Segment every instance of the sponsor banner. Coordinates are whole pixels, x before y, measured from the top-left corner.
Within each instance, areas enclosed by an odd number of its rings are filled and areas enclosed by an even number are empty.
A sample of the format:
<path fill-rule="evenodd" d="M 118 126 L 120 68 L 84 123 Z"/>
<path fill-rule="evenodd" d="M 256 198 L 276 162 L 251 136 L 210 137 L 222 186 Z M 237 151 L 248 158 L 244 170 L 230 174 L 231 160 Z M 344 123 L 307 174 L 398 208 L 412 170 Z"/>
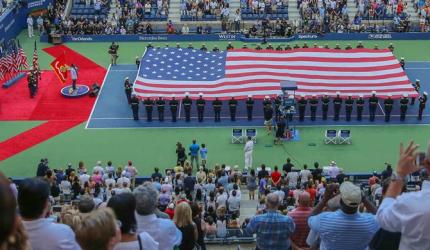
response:
<path fill-rule="evenodd" d="M 28 0 L 27 7 L 29 11 L 33 11 L 33 10 L 46 8 L 52 1 L 53 0 Z"/>
<path fill-rule="evenodd" d="M 17 9 L 19 8 L 13 8 L 11 9 L 7 9 L 0 17 L 0 44 L 11 39 L 16 37 L 26 25 L 26 16 L 28 12 L 29 11 L 25 8 Z"/>
<path fill-rule="evenodd" d="M 240 35 L 232 34 L 220 34 L 200 35 L 196 34 L 184 35 L 174 35 L 160 34 L 148 35 L 143 35 L 67 35 L 62 37 L 63 42 L 122 42 L 134 41 L 155 42 L 188 41 L 235 41 L 240 39 Z M 47 42 L 49 38 L 45 35 L 41 37 L 41 42 Z"/>

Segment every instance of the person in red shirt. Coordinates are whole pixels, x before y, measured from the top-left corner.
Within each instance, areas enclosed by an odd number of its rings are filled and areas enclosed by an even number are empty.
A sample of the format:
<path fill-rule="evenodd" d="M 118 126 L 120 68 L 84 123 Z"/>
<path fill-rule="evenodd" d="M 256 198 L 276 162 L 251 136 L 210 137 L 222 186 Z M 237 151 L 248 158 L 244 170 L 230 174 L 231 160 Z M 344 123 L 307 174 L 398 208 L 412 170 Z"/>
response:
<path fill-rule="evenodd" d="M 375 184 L 377 179 L 380 179 L 377 177 L 377 173 L 375 170 L 373 173 L 373 176 L 369 178 L 369 179 L 368 183 L 370 187 L 374 185 Z"/>
<path fill-rule="evenodd" d="M 278 170 L 278 167 L 276 166 L 275 165 L 274 170 L 271 174 L 271 177 L 272 185 L 277 187 L 278 186 L 281 184 L 281 174 Z"/>
<path fill-rule="evenodd" d="M 169 215 L 169 218 L 172 219 L 173 219 L 174 215 L 174 204 L 172 203 L 170 203 L 164 212 Z"/>
<path fill-rule="evenodd" d="M 306 190 L 306 192 L 308 192 L 310 196 L 310 206 L 313 206 L 315 204 L 316 196 L 317 192 L 314 186 L 314 184 L 311 180 L 309 183 L 308 181 L 308 186 Z"/>
<path fill-rule="evenodd" d="M 288 214 L 293 220 L 296 226 L 295 230 L 291 238 L 292 243 L 293 247 L 304 248 L 310 248 L 306 243 L 306 239 L 309 233 L 310 229 L 307 222 L 308 218 L 312 212 L 312 208 L 310 206 L 310 196 L 308 192 L 302 192 L 299 196 L 298 201 L 299 205 L 295 209 L 288 213 Z"/>

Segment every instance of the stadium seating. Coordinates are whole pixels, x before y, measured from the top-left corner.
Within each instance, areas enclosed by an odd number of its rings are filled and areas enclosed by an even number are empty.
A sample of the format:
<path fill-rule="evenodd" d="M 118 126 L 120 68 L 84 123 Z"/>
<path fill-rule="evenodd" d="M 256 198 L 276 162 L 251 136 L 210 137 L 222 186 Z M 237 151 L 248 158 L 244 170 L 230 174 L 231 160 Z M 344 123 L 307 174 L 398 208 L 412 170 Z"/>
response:
<path fill-rule="evenodd" d="M 97 14 L 95 8 L 94 9 L 94 4 L 88 5 L 79 0 L 74 0 L 72 9 L 70 13 L 70 17 L 76 19 L 83 17 L 84 19 L 93 20 L 94 20 L 97 15 L 97 20 L 103 20 L 107 18 L 108 10 L 109 12 L 109 7 L 106 7 L 110 4 L 107 4 L 107 6 L 102 6 L 99 14 Z"/>

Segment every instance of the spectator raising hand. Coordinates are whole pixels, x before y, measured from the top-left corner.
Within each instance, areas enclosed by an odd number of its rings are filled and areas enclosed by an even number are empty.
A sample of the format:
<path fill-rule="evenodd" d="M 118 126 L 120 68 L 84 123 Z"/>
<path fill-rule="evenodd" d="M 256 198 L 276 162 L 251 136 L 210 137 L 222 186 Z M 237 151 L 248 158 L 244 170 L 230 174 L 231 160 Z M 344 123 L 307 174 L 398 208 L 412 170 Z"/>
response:
<path fill-rule="evenodd" d="M 419 145 L 414 143 L 413 141 L 410 141 L 408 146 L 404 149 L 403 143 L 400 143 L 400 152 L 399 159 L 396 172 L 399 177 L 403 178 L 410 174 L 419 170 L 419 168 L 416 164 L 416 160 L 418 153 L 415 151 L 418 149 Z"/>

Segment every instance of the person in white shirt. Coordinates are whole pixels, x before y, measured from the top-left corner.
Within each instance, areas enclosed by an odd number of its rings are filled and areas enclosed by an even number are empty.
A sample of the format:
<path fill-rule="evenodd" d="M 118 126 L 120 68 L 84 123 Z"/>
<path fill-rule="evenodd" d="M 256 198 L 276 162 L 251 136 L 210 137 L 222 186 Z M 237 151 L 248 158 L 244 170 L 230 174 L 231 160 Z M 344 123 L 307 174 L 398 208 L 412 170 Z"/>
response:
<path fill-rule="evenodd" d="M 93 175 L 97 170 L 103 177 L 104 170 L 102 166 L 101 167 L 102 162 L 101 161 L 97 161 L 96 166 L 93 167 Z"/>
<path fill-rule="evenodd" d="M 133 193 L 136 199 L 136 207 L 137 233 L 147 232 L 153 239 L 159 243 L 159 249 L 172 249 L 176 246 L 179 246 L 182 240 L 182 234 L 181 232 L 170 219 L 165 219 L 159 218 L 155 215 L 156 207 L 158 199 L 158 192 L 150 185 L 145 184 L 139 186 L 135 189 Z"/>
<path fill-rule="evenodd" d="M 252 156 L 253 152 L 254 143 L 251 137 L 249 136 L 248 135 L 247 141 L 244 148 L 245 165 L 245 169 L 249 169 L 252 168 L 252 164 L 253 158 Z"/>
<path fill-rule="evenodd" d="M 119 187 L 123 187 L 125 182 L 128 188 L 129 186 L 130 188 L 130 183 L 131 183 L 130 179 L 126 177 L 124 171 L 122 172 L 124 173 L 122 173 L 120 178 L 118 178 L 117 183 L 117 184 Z"/>
<path fill-rule="evenodd" d="M 187 24 L 185 24 L 182 26 L 181 33 L 184 34 L 189 34 L 189 26 L 188 28 Z"/>
<path fill-rule="evenodd" d="M 111 198 L 107 204 L 107 207 L 111 208 L 114 212 L 117 218 L 121 223 L 121 242 L 114 246 L 114 250 L 127 250 L 136 249 L 155 250 L 159 250 L 159 243 L 154 240 L 148 233 L 144 232 L 137 234 L 134 231 L 137 226 L 137 222 L 135 216 L 136 200 L 132 193 L 121 193 L 123 194 L 116 195 Z"/>
<path fill-rule="evenodd" d="M 228 201 L 228 210 L 230 213 L 234 213 L 238 216 L 239 216 L 240 206 L 240 197 L 237 196 L 236 190 L 232 190 L 232 195 L 228 198 L 227 203 Z"/>
<path fill-rule="evenodd" d="M 285 192 L 283 190 L 282 192 L 282 187 L 283 186 L 279 185 L 278 184 L 277 189 L 274 193 L 278 195 L 280 203 L 281 202 L 284 200 L 285 196 Z"/>
<path fill-rule="evenodd" d="M 226 192 L 224 192 L 224 188 L 220 187 L 219 192 L 216 198 L 216 208 L 218 209 L 220 207 L 225 207 L 227 206 L 227 202 L 228 196 Z"/>
<path fill-rule="evenodd" d="M 87 169 L 86 171 L 85 169 L 83 174 L 79 176 L 79 181 L 82 188 L 83 188 L 85 183 L 89 181 L 90 177 L 91 176 L 87 174 Z"/>
<path fill-rule="evenodd" d="M 430 249 L 430 238 L 429 234 L 430 230 L 430 181 L 428 175 L 430 171 L 430 145 L 427 150 L 427 154 L 422 166 L 417 166 L 416 162 L 418 145 L 415 145 L 412 140 L 406 148 L 400 143 L 400 154 L 396 171 L 391 177 L 392 181 L 389 186 L 376 215 L 377 222 L 381 228 L 391 232 L 401 232 L 401 238 L 399 248 L 401 250 L 415 250 Z M 422 191 L 402 193 L 402 191 L 407 182 L 406 179 L 408 175 L 420 170 L 420 167 L 422 167 L 423 178 Z"/>
<path fill-rule="evenodd" d="M 108 175 L 108 179 L 107 177 L 104 182 L 105 182 L 105 186 L 108 187 L 111 185 L 113 186 L 111 187 L 115 187 L 116 182 L 115 179 L 113 179 L 112 173 L 109 173 Z"/>
<path fill-rule="evenodd" d="M 294 171 L 292 171 L 288 173 L 286 178 L 288 183 L 289 188 L 297 188 L 298 178 L 299 177 L 298 172 Z"/>
<path fill-rule="evenodd" d="M 28 15 L 26 22 L 27 22 L 28 32 L 28 37 L 31 38 L 34 36 L 34 21 L 31 15 Z"/>
<path fill-rule="evenodd" d="M 49 198 L 50 188 L 48 183 L 42 179 L 34 178 L 30 178 L 22 181 L 19 186 L 18 200 L 19 210 L 25 230 L 28 236 L 29 241 L 33 250 L 45 250 L 68 249 L 81 249 L 75 239 L 75 234 L 68 225 L 54 223 L 53 218 L 47 218 L 50 211 L 50 205 Z"/>
<path fill-rule="evenodd" d="M 305 163 L 304 168 L 304 169 L 300 171 L 299 175 L 301 180 L 301 182 L 302 184 L 308 181 L 312 176 L 311 171 L 307 169 L 307 165 Z"/>
<path fill-rule="evenodd" d="M 135 179 L 138 173 L 137 169 L 133 165 L 132 161 L 128 161 L 128 165 L 125 167 L 125 171 L 127 172 L 130 179 L 131 180 L 131 187 L 134 187 L 135 185 Z M 130 188 L 130 185 L 128 185 L 129 186 Z"/>

